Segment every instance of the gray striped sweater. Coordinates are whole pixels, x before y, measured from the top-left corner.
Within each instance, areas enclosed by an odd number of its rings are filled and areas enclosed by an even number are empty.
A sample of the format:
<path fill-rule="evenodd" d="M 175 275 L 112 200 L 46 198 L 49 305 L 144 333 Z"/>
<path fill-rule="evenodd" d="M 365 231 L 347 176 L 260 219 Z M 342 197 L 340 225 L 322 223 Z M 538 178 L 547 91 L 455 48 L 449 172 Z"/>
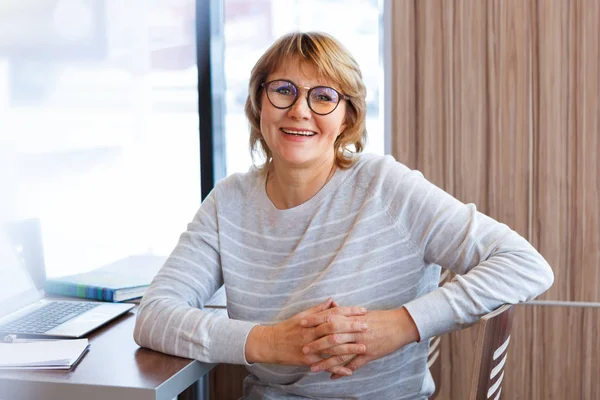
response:
<path fill-rule="evenodd" d="M 357 163 L 348 170 L 339 170 L 311 200 L 291 209 L 277 210 L 265 193 L 265 175 L 255 168 L 244 174 L 235 174 L 218 183 L 202 205 L 141 302 L 133 336 L 140 346 L 201 361 L 246 364 L 251 374 L 243 384 L 247 399 L 271 398 L 426 399 L 435 389 L 426 365 L 430 337 L 468 326 L 503 303 L 514 303 L 530 300 L 552 285 L 553 273 L 545 260 L 527 241 L 506 226 L 478 212 L 473 204 L 465 205 L 392 158 L 365 154 L 357 156 Z M 311 373 L 310 368 L 246 363 L 244 347 L 249 331 L 256 324 L 274 324 L 323 301 L 330 296 L 341 305 L 364 306 L 371 310 L 385 310 L 405 306 L 417 325 L 421 340 L 364 366 L 349 377 L 331 381 L 327 372 Z M 229 319 L 203 311 L 204 304 L 223 283 L 226 291 Z M 441 266 L 458 274 L 452 282 L 438 288 Z"/>

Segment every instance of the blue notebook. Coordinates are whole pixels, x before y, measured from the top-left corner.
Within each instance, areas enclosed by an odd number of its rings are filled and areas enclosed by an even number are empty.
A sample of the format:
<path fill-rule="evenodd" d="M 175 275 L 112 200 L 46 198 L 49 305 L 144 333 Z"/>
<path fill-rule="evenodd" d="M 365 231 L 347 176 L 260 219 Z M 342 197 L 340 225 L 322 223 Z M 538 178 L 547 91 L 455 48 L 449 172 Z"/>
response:
<path fill-rule="evenodd" d="M 124 301 L 143 296 L 147 288 L 156 274 L 165 261 L 167 257 L 147 255 L 136 255 L 122 259 L 110 264 L 85 273 L 47 279 L 45 283 L 45 292 L 49 294 L 77 297 L 101 301 L 114 302 Z"/>

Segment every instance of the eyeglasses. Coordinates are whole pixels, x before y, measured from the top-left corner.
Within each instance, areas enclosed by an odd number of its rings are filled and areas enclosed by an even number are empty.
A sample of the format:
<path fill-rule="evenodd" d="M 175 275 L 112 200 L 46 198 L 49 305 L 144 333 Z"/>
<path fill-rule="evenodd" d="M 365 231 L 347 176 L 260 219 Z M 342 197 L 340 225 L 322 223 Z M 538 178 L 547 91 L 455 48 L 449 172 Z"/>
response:
<path fill-rule="evenodd" d="M 330 87 L 324 86 L 307 87 L 299 86 L 288 80 L 274 80 L 268 82 L 262 83 L 261 86 L 266 89 L 267 98 L 272 105 L 279 109 L 285 109 L 293 106 L 298 99 L 300 91 L 299 88 L 303 88 L 307 90 L 307 102 L 309 107 L 315 114 L 322 115 L 326 115 L 331 113 L 335 110 L 342 99 L 349 100 L 349 97 Z"/>

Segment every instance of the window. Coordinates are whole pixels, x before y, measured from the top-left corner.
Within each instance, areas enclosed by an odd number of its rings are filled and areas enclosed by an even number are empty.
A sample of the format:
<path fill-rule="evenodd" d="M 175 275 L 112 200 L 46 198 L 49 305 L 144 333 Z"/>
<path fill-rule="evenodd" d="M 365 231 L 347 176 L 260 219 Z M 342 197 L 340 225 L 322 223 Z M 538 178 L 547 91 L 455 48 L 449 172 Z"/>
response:
<path fill-rule="evenodd" d="M 168 255 L 200 203 L 196 46 L 195 35 L 195 0 L 56 0 L 24 1 L 11 0 L 0 3 L 0 186 L 2 190 L 0 222 L 31 218 L 39 218 L 48 277 L 83 272 L 133 254 Z"/>

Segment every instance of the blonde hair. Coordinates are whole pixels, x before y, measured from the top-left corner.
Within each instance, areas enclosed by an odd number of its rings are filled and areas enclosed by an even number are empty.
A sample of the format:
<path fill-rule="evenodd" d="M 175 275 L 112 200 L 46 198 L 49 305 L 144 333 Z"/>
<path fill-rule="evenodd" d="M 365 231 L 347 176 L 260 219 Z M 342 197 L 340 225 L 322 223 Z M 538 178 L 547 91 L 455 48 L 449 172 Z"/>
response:
<path fill-rule="evenodd" d="M 344 121 L 346 128 L 336 139 L 334 143 L 335 161 L 336 166 L 343 169 L 347 169 L 353 164 L 354 160 L 348 153 L 353 151 L 348 147 L 353 146 L 356 154 L 363 150 L 366 138 L 366 90 L 358 64 L 343 45 L 330 35 L 319 32 L 296 32 L 285 35 L 277 40 L 260 58 L 252 70 L 249 82 L 249 93 L 245 105 L 245 112 L 250 125 L 250 138 L 249 143 L 253 161 L 256 153 L 262 153 L 266 160 L 262 168 L 268 167 L 272 161 L 272 153 L 261 133 L 260 126 L 260 120 L 262 100 L 262 89 L 261 84 L 265 82 L 266 78 L 287 60 L 299 59 L 304 63 L 314 66 L 321 76 L 335 84 L 337 89 L 350 98 L 347 102 L 346 113 Z"/>

